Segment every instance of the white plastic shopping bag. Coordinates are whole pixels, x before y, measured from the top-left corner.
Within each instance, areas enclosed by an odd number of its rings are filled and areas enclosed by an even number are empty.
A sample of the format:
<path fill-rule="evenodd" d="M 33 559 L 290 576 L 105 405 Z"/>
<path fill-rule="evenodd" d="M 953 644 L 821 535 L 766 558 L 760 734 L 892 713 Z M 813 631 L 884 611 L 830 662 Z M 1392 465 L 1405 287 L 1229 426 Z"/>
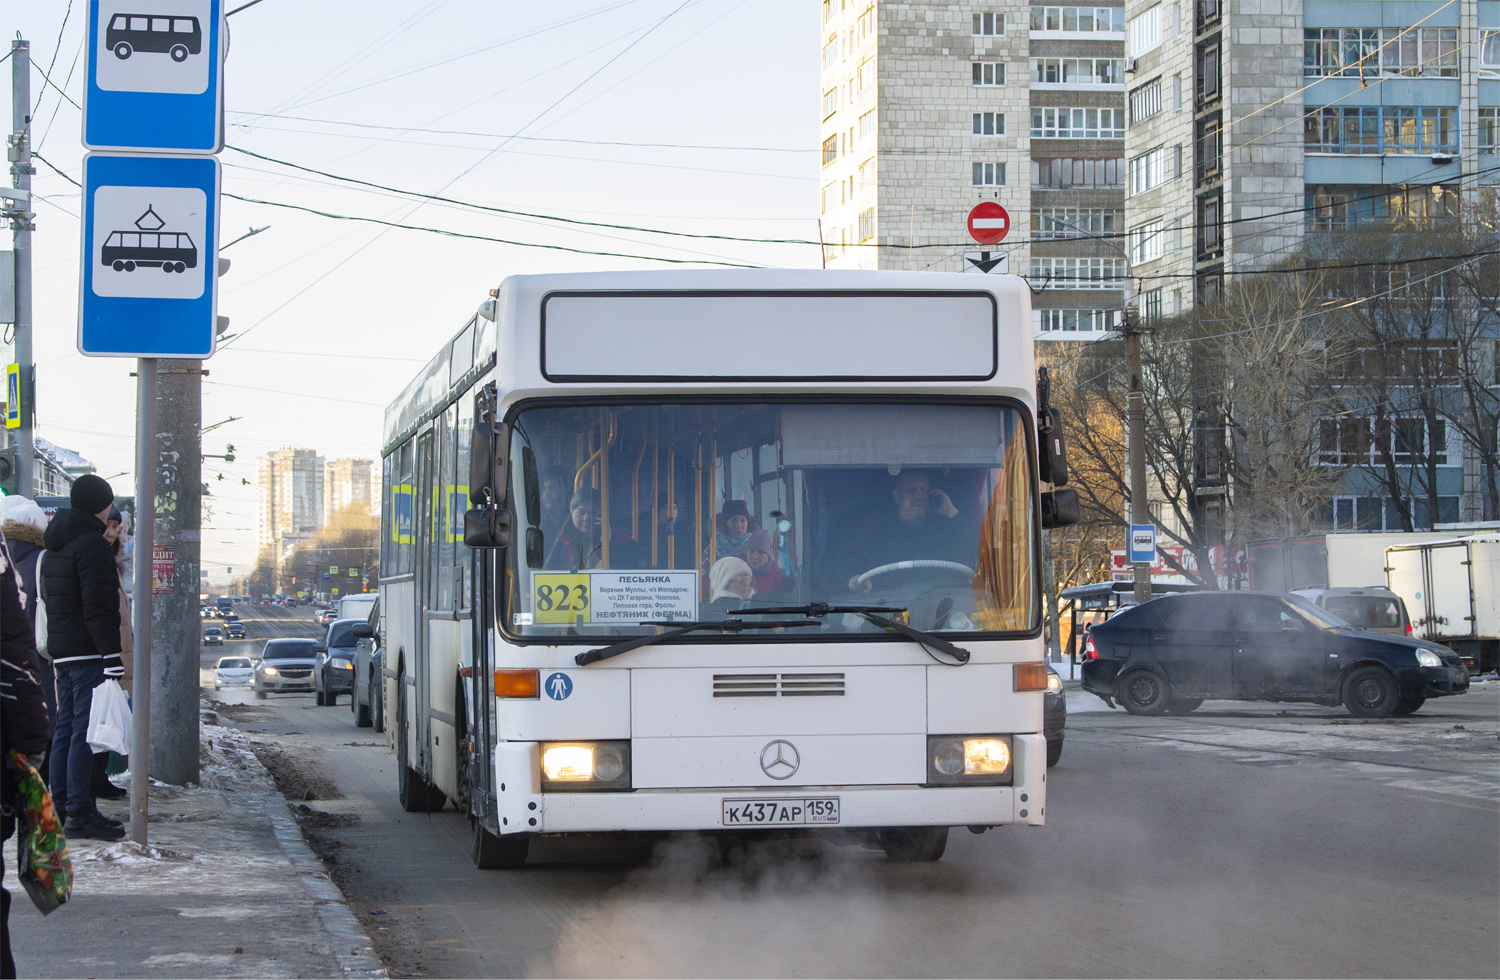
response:
<path fill-rule="evenodd" d="M 87 741 L 96 752 L 112 751 L 122 755 L 129 755 L 132 721 L 131 710 L 127 697 L 118 681 L 111 677 L 93 689 Z"/>

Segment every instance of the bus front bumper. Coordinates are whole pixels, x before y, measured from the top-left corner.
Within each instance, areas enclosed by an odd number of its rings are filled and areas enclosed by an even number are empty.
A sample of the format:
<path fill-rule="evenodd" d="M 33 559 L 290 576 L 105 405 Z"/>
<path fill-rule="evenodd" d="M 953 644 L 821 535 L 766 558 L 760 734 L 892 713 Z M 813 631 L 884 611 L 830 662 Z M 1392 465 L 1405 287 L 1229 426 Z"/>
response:
<path fill-rule="evenodd" d="M 760 830 L 957 826 L 1042 825 L 1045 821 L 1046 741 L 1042 734 L 1013 735 L 1015 757 L 1012 786 L 934 786 L 906 785 L 709 787 L 685 789 L 639 789 L 628 792 L 541 792 L 536 743 L 500 743 L 496 751 L 499 833 L 568 833 Z M 725 824 L 725 802 L 822 800 L 838 799 L 838 823 L 752 826 Z"/>

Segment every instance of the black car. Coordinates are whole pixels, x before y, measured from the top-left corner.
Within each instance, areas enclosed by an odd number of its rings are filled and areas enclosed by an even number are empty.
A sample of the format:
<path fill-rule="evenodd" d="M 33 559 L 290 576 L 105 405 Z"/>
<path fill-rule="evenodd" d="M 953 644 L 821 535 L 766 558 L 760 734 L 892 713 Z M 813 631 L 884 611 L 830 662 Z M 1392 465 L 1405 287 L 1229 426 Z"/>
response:
<path fill-rule="evenodd" d="M 329 625 L 325 640 L 316 646 L 317 663 L 315 692 L 317 704 L 323 706 L 335 706 L 339 694 L 353 694 L 353 658 L 360 636 L 355 633 L 355 627 L 367 627 L 366 621 L 357 619 L 335 620 Z"/>
<path fill-rule="evenodd" d="M 1374 718 L 1412 714 L 1429 698 L 1466 693 L 1470 678 L 1459 657 L 1448 648 L 1423 640 L 1361 630 L 1299 597 L 1278 594 L 1206 592 L 1162 597 L 1125 611 L 1091 629 L 1085 648 L 1081 686 L 1112 704 L 1116 700 L 1134 715 L 1187 714 L 1208 698 L 1341 704 L 1357 717 Z"/>
<path fill-rule="evenodd" d="M 247 635 L 247 631 L 245 626 L 241 622 L 231 622 L 227 625 L 226 630 L 228 637 L 232 639 L 244 639 Z"/>
<path fill-rule="evenodd" d="M 1062 753 L 1066 718 L 1066 703 L 1062 680 L 1049 663 L 1047 687 L 1044 696 L 1044 734 L 1047 745 L 1047 766 L 1051 767 L 1057 764 Z"/>
<path fill-rule="evenodd" d="M 351 707 L 357 727 L 373 727 L 376 732 L 384 731 L 382 654 L 378 632 L 373 623 L 377 621 L 378 607 L 376 612 L 372 612 L 371 624 L 366 626 L 370 636 L 361 638 L 355 650 L 353 661 L 354 667 L 353 690 L 351 694 Z M 364 630 L 356 630 L 357 637 Z"/>

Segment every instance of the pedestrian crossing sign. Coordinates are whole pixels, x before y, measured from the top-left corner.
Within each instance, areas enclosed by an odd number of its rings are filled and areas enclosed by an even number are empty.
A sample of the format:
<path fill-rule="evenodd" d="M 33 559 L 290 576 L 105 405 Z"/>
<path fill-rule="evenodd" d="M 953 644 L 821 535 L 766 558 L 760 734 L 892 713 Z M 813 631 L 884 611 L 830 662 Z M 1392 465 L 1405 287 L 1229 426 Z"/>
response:
<path fill-rule="evenodd" d="M 12 364 L 7 366 L 7 383 L 5 409 L 5 428 L 10 429 L 19 428 L 21 423 L 20 364 Z"/>

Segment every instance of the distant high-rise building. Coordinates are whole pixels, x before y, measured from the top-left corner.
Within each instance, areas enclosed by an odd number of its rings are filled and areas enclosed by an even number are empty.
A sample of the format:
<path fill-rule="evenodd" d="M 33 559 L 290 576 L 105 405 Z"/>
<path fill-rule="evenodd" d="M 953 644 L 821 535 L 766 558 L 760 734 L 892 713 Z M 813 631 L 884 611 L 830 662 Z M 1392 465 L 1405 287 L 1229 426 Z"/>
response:
<path fill-rule="evenodd" d="M 257 479 L 258 542 L 264 552 L 267 548 L 276 559 L 284 557 L 298 542 L 312 537 L 324 524 L 325 461 L 315 450 L 285 448 L 268 453 L 260 459 Z"/>
<path fill-rule="evenodd" d="M 823 0 L 821 46 L 821 226 L 828 268 L 1009 272 L 1028 276 L 1034 292 L 1033 325 L 1037 339 L 1089 340 L 1104 336 L 1117 319 L 1127 270 L 1124 234 L 1125 18 L 1122 0 L 1099 0 L 1086 6 L 938 0 Z M 966 215 L 981 200 L 1003 204 L 1013 224 L 1004 242 L 991 246 L 970 243 Z"/>
<path fill-rule="evenodd" d="M 381 478 L 379 466 L 370 459 L 337 459 L 326 464 L 323 511 L 325 520 L 331 520 L 342 511 L 352 510 L 362 514 L 373 515 L 378 513 L 381 488 Z"/>

